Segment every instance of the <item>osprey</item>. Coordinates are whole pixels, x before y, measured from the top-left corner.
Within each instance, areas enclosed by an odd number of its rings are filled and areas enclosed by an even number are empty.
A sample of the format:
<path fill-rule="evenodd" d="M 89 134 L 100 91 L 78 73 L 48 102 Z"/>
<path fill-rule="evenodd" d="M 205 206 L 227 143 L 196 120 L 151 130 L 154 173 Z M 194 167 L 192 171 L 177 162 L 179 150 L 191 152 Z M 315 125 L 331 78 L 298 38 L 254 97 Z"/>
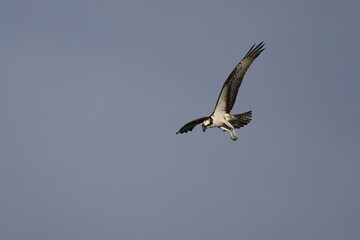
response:
<path fill-rule="evenodd" d="M 216 104 L 215 108 L 211 116 L 199 118 L 188 123 L 183 126 L 176 134 L 180 133 L 180 134 L 192 131 L 195 126 L 202 123 L 203 133 L 208 128 L 217 127 L 225 131 L 229 132 L 230 136 L 233 141 L 236 141 L 238 138 L 235 132 L 235 129 L 240 128 L 250 123 L 252 115 L 251 111 L 239 114 L 230 114 L 235 102 L 237 96 L 238 90 L 242 82 L 244 76 L 246 72 L 252 63 L 260 54 L 264 49 L 265 44 L 262 42 L 255 47 L 255 44 L 253 45 L 242 60 L 236 66 L 227 79 L 224 83 Z"/>

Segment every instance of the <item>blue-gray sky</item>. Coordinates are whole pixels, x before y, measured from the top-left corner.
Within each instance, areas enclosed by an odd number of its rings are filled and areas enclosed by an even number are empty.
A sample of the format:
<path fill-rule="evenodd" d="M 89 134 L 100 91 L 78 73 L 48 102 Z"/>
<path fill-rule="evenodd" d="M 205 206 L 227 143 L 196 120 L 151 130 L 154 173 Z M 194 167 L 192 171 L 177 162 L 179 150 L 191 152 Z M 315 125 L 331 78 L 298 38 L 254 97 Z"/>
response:
<path fill-rule="evenodd" d="M 356 1 L 128 1 L 42 0 L 26 1 L 2 0 L 0 4 L 0 239 L 86 239 L 163 240 L 268 239 L 360 239 L 360 126 L 359 21 L 360 2 Z M 227 133 L 212 128 L 204 134 L 198 126 L 193 132 L 181 135 L 174 134 L 185 122 L 211 114 L 223 82 L 251 45 L 265 40 L 266 49 L 250 68 L 241 87 L 233 113 L 253 110 L 253 122 L 237 132 L 239 139 L 234 144 Z"/>

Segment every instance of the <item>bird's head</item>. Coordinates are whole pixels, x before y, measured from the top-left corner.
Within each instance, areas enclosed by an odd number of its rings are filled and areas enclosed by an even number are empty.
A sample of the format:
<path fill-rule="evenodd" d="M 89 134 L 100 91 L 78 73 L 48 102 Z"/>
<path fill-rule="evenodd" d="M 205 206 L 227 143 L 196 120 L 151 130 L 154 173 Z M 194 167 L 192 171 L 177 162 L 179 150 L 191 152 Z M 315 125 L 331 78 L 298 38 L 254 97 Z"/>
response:
<path fill-rule="evenodd" d="M 204 132 L 205 132 L 207 128 L 208 128 L 212 125 L 212 121 L 213 122 L 211 118 L 209 116 L 209 118 L 204 120 L 202 124 L 203 133 Z"/>

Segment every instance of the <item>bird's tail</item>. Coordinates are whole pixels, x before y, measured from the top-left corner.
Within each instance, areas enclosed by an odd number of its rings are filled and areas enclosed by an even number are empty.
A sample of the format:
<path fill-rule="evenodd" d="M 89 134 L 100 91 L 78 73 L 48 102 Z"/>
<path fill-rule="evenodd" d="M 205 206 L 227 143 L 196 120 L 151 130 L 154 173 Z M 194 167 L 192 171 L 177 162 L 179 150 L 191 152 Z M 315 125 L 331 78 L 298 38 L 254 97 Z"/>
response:
<path fill-rule="evenodd" d="M 235 129 L 240 128 L 250 123 L 252 115 L 252 111 L 249 111 L 244 113 L 232 115 L 233 117 L 233 119 L 229 120 L 229 122 Z"/>

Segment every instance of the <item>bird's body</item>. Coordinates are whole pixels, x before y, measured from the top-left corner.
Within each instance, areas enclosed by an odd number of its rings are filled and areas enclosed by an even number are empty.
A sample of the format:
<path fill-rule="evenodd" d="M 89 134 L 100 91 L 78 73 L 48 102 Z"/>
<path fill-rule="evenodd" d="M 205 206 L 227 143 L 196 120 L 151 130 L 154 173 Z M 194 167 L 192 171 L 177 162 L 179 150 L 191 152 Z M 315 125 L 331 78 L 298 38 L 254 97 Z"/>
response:
<path fill-rule="evenodd" d="M 251 111 L 246 112 L 241 114 L 236 114 L 232 115 L 230 113 L 235 103 L 238 91 L 241 84 L 244 76 L 247 70 L 255 59 L 264 49 L 264 43 L 262 42 L 256 46 L 256 48 L 254 44 L 243 59 L 236 66 L 227 79 L 224 83 L 216 104 L 215 108 L 211 116 L 207 117 L 203 117 L 192 121 L 184 125 L 177 133 L 185 133 L 192 130 L 198 124 L 202 123 L 202 126 L 204 133 L 207 128 L 217 127 L 225 131 L 229 132 L 230 136 L 232 140 L 236 141 L 238 138 L 235 132 L 235 129 L 242 127 L 246 125 L 251 121 L 252 113 Z"/>

